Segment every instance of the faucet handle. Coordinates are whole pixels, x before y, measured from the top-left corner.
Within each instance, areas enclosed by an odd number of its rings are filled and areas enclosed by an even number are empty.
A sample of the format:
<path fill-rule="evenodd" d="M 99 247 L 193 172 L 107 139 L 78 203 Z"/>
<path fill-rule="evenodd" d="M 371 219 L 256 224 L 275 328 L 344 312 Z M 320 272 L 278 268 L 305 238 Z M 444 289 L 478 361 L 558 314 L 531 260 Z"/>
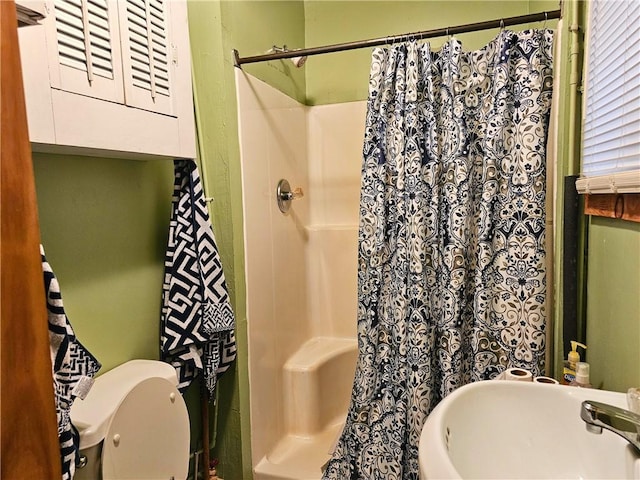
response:
<path fill-rule="evenodd" d="M 295 188 L 293 191 L 285 192 L 281 192 L 281 197 L 287 200 L 292 200 L 300 198 L 302 198 L 304 195 L 302 188 L 298 187 L 299 188 Z"/>

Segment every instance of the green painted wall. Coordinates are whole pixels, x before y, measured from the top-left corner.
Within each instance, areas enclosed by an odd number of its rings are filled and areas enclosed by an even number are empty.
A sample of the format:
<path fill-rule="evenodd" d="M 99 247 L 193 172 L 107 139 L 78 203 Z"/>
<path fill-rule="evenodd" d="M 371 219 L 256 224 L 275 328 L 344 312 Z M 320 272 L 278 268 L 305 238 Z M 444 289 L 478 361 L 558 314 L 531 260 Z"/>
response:
<path fill-rule="evenodd" d="M 163 161 L 156 162 L 35 154 L 34 161 L 41 234 L 47 258 L 60 282 L 65 308 L 78 338 L 103 364 L 102 373 L 128 360 L 136 358 L 158 359 L 158 327 L 163 260 L 168 228 L 173 178 L 172 163 Z"/>
<path fill-rule="evenodd" d="M 640 223 L 591 216 L 589 227 L 587 298 L 587 359 L 591 366 L 591 380 L 594 385 L 609 390 L 624 391 L 633 386 L 640 386 Z"/>
<path fill-rule="evenodd" d="M 272 46 L 282 47 L 286 45 L 288 49 L 305 48 L 305 34 L 304 1 L 279 1 L 271 0 L 265 1 L 231 0 L 222 2 L 223 36 L 226 43 L 225 56 L 233 49 L 238 50 L 241 56 L 251 56 L 267 53 Z M 243 65 L 244 71 L 257 77 L 302 103 L 304 103 L 306 91 L 305 70 L 296 68 L 290 60 L 279 60 L 270 62 Z"/>
<path fill-rule="evenodd" d="M 558 8 L 558 2 L 543 0 L 530 2 L 526 0 L 478 1 L 452 1 L 434 0 L 412 1 L 350 1 L 306 0 L 305 5 L 306 47 L 312 47 L 382 37 L 496 19 Z M 306 65 L 307 103 L 311 105 L 345 102 L 367 99 L 368 83 L 371 49 L 360 49 L 311 57 Z M 498 29 L 458 35 L 467 50 L 481 48 L 499 33 Z M 435 38 L 430 40 L 434 48 L 439 48 L 447 38 Z M 549 21 L 547 26 L 552 29 L 557 22 Z"/>

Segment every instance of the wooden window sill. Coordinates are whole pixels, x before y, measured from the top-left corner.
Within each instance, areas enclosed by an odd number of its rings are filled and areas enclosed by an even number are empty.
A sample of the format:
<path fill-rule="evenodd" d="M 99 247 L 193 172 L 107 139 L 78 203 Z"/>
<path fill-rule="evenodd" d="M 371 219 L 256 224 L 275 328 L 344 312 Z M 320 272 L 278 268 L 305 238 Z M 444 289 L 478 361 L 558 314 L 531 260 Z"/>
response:
<path fill-rule="evenodd" d="M 636 222 L 640 222 L 640 193 L 633 193 L 629 194 L 590 194 L 584 195 L 585 201 L 584 213 L 587 215 L 599 216 L 611 218 L 616 218 Z"/>

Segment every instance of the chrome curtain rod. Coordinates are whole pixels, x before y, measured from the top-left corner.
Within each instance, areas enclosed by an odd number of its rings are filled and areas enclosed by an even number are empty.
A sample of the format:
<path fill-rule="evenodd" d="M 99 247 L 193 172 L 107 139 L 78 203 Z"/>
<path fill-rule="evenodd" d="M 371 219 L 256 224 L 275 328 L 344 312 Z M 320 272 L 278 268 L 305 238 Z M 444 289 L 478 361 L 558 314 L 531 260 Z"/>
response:
<path fill-rule="evenodd" d="M 233 49 L 234 65 L 239 68 L 245 64 L 304 56 L 316 55 L 396 43 L 401 41 L 425 39 L 496 28 L 503 28 L 509 26 L 561 18 L 561 9 L 494 20 L 468 24 L 442 28 L 431 30 L 378 38 L 310 48 L 285 51 L 241 58 L 237 50 Z"/>

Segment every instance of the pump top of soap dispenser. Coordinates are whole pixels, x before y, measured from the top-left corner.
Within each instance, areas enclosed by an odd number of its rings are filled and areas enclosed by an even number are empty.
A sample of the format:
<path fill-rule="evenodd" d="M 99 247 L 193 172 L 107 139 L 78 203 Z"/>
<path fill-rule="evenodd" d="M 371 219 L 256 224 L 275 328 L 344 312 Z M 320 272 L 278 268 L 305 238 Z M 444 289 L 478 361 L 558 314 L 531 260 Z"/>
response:
<path fill-rule="evenodd" d="M 577 350 L 577 346 L 579 346 L 586 350 L 587 346 L 579 342 L 575 341 L 570 341 L 572 349 L 568 354 L 567 360 L 568 360 L 570 366 L 574 369 L 580 360 L 580 356 Z"/>
<path fill-rule="evenodd" d="M 574 382 L 570 383 L 573 385 L 582 387 L 591 388 L 590 379 L 589 380 L 590 374 L 590 365 L 585 362 L 577 362 L 577 368 Z"/>

